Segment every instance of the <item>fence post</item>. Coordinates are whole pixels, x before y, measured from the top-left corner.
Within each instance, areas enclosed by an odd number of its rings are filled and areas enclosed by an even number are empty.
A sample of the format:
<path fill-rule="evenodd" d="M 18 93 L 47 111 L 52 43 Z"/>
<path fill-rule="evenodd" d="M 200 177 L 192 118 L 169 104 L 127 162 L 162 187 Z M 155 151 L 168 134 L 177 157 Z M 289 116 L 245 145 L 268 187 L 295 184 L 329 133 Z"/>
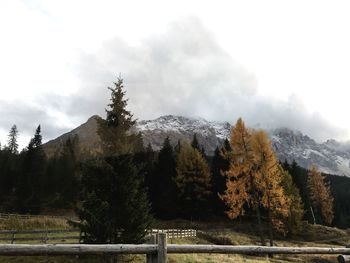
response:
<path fill-rule="evenodd" d="M 158 248 L 157 259 L 157 263 L 166 263 L 167 261 L 167 237 L 166 233 L 159 233 L 157 237 L 158 241 Z"/>
<path fill-rule="evenodd" d="M 146 254 L 146 263 L 157 263 L 157 254 Z M 151 233 L 150 238 L 148 242 L 150 244 L 157 244 L 156 235 Z"/>

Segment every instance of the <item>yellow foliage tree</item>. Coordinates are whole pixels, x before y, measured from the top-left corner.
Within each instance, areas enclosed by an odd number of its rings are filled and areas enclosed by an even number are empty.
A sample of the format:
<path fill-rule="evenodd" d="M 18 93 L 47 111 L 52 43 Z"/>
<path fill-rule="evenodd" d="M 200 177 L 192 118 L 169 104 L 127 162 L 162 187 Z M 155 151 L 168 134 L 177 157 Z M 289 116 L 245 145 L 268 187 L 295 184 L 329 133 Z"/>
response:
<path fill-rule="evenodd" d="M 220 196 L 226 204 L 228 208 L 227 214 L 229 218 L 233 219 L 245 213 L 244 205 L 246 204 L 254 210 L 257 216 L 260 239 L 262 244 L 265 245 L 264 235 L 263 235 L 259 202 L 259 191 L 254 169 L 255 167 L 255 155 L 253 151 L 251 143 L 253 131 L 247 128 L 240 117 L 231 131 L 230 140 L 232 151 L 229 157 L 230 164 L 230 168 L 225 174 L 227 179 L 226 182 L 226 190 L 224 194 Z"/>
<path fill-rule="evenodd" d="M 253 173 L 259 193 L 259 205 L 260 205 L 268 210 L 269 227 L 270 245 L 273 246 L 273 236 L 272 228 L 274 228 L 278 231 L 284 233 L 285 229 L 284 225 L 285 221 L 284 219 L 288 217 L 288 208 L 290 204 L 290 201 L 284 192 L 284 190 L 281 184 L 283 178 L 274 152 L 272 149 L 271 143 L 266 132 L 262 130 L 253 131 L 251 143 L 254 156 L 254 164 Z"/>
<path fill-rule="evenodd" d="M 198 150 L 193 148 L 189 143 L 183 143 L 177 158 L 176 172 L 177 172 L 175 180 L 180 192 L 179 196 L 183 206 L 184 210 L 183 212 L 185 216 L 193 217 L 197 217 L 204 213 L 205 209 L 204 205 L 206 200 L 210 194 L 210 186 L 211 176 L 210 169 L 206 161 Z"/>
<path fill-rule="evenodd" d="M 332 223 L 334 215 L 333 212 L 333 197 L 332 197 L 329 185 L 325 185 L 324 178 L 318 170 L 316 166 L 313 165 L 308 175 L 307 184 L 309 191 L 309 196 L 312 206 L 317 214 L 320 214 L 324 222 L 328 225 Z"/>
<path fill-rule="evenodd" d="M 288 209 L 289 199 L 285 196 L 283 188 L 281 184 L 282 177 L 277 160 L 271 146 L 271 144 L 266 133 L 262 130 L 256 131 L 246 128 L 243 119 L 239 118 L 231 133 L 230 141 L 232 149 L 232 153 L 230 156 L 230 169 L 224 174 L 227 176 L 226 191 L 221 197 L 229 208 L 227 212 L 228 216 L 232 219 L 244 214 L 244 205 L 247 204 L 256 212 L 258 223 L 260 239 L 263 245 L 265 244 L 261 221 L 260 207 L 263 207 L 269 211 L 270 232 L 270 243 L 273 244 L 272 231 L 272 226 L 279 231 L 283 231 L 283 218 L 288 217 Z"/>

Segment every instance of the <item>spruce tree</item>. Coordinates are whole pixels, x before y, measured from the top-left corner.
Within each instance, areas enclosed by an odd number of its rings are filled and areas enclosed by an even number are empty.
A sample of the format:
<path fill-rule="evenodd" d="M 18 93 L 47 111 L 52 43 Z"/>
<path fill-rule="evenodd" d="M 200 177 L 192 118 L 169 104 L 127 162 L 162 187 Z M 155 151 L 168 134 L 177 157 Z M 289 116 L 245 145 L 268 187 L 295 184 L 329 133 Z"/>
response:
<path fill-rule="evenodd" d="M 143 143 L 141 134 L 135 134 L 132 130 L 136 122 L 133 118 L 131 112 L 126 109 L 128 100 L 124 98 L 126 93 L 124 90 L 123 79 L 119 77 L 113 88 L 109 87 L 108 88 L 111 92 L 111 101 L 106 110 L 106 119 L 98 119 L 98 134 L 101 138 L 103 151 L 105 156 L 120 155 L 134 153 L 143 149 Z"/>
<path fill-rule="evenodd" d="M 140 164 L 140 159 L 143 159 L 142 152 L 144 151 L 141 133 L 135 134 L 132 129 L 135 123 L 133 116 L 130 112 L 126 110 L 127 100 L 124 99 L 125 91 L 123 91 L 123 80 L 119 77 L 114 88 L 108 88 L 111 92 L 111 102 L 106 110 L 107 116 L 105 120 L 103 119 L 98 120 L 98 133 L 101 139 L 104 156 L 97 158 L 88 162 L 82 172 L 82 181 L 83 193 L 82 208 L 78 209 L 78 213 L 81 223 L 77 224 L 85 235 L 83 241 L 89 243 L 142 243 L 151 222 L 150 205 L 144 185 L 145 176 L 144 163 Z"/>
<path fill-rule="evenodd" d="M 196 132 L 193 136 L 193 141 L 192 139 L 191 145 L 192 147 L 200 152 L 205 159 L 206 157 L 205 150 L 203 146 L 199 143 Z"/>
<path fill-rule="evenodd" d="M 171 145 L 168 136 L 164 141 L 161 149 L 159 152 L 158 157 L 155 163 L 155 168 L 154 175 L 152 181 L 150 185 L 150 195 L 152 203 L 153 210 L 157 217 L 165 219 L 175 218 L 178 210 L 178 194 L 177 187 L 175 182 L 176 170 L 176 166 L 175 155 L 173 147 Z"/>
<path fill-rule="evenodd" d="M 22 152 L 23 158 L 23 169 L 21 173 L 21 177 L 19 179 L 17 191 L 18 203 L 17 201 L 18 208 L 20 212 L 28 213 L 39 213 L 41 208 L 41 201 L 42 194 L 44 189 L 43 184 L 46 166 L 46 157 L 44 152 L 42 148 L 42 140 L 41 129 L 40 124 L 36 130 L 34 136 L 30 141 L 26 150 Z"/>
<path fill-rule="evenodd" d="M 213 212 L 219 216 L 223 216 L 225 211 L 225 204 L 221 201 L 220 195 L 223 195 L 226 189 L 226 181 L 225 172 L 227 172 L 229 168 L 229 163 L 228 156 L 231 151 L 230 145 L 225 143 L 223 147 L 220 150 L 218 146 L 215 151 L 211 166 L 212 179 L 211 183 L 212 187 L 212 202 Z"/>
<path fill-rule="evenodd" d="M 18 133 L 17 126 L 15 125 L 13 125 L 10 130 L 8 137 L 8 143 L 7 148 L 11 153 L 16 154 L 18 153 L 18 143 L 17 141 L 18 137 Z"/>
<path fill-rule="evenodd" d="M 149 229 L 152 222 L 152 218 L 150 214 L 150 204 L 147 198 L 146 192 L 142 185 L 143 181 L 139 174 L 140 171 L 133 161 L 133 156 L 129 155 L 91 160 L 84 165 L 82 181 L 84 199 L 81 208 L 77 210 L 80 219 L 80 223 L 76 223 L 83 233 L 83 241 L 86 243 L 100 244 L 105 243 L 142 243 L 146 234 L 145 230 Z"/>

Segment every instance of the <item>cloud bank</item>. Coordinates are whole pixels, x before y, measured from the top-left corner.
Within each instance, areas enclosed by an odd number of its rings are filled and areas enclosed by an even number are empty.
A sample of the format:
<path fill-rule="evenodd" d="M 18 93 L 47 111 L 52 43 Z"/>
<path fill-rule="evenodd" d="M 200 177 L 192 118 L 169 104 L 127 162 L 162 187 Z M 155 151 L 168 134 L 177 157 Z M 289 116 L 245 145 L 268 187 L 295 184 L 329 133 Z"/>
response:
<path fill-rule="evenodd" d="M 48 94 L 44 95 L 36 101 L 40 108 L 27 105 L 6 105 L 0 109 L 1 116 L 7 116 L 12 121 L 2 120 L 0 126 L 7 129 L 15 122 L 25 133 L 34 129 L 30 121 L 35 117 L 44 126 L 43 131 L 47 138 L 52 138 L 61 134 L 63 130 L 68 131 L 72 124 L 78 125 L 94 114 L 104 115 L 104 111 L 110 96 L 106 87 L 111 86 L 121 72 L 124 81 L 130 109 L 138 119 L 151 119 L 167 114 L 174 114 L 188 116 L 199 116 L 207 119 L 234 122 L 238 117 L 242 117 L 249 125 L 254 126 L 258 125 L 263 128 L 286 127 L 299 130 L 318 140 L 324 140 L 328 138 L 343 139 L 347 134 L 345 130 L 334 127 L 318 114 L 308 112 L 299 98 L 292 94 L 287 101 L 268 98 L 258 94 L 258 83 L 253 73 L 249 72 L 238 63 L 220 46 L 212 33 L 197 18 L 189 17 L 173 23 L 168 26 L 166 31 L 143 40 L 139 43 L 134 45 L 127 43 L 120 37 L 113 38 L 108 41 L 95 53 L 80 53 L 78 61 L 71 69 L 80 81 L 79 91 L 75 96 L 65 97 Z M 65 116 L 70 120 L 70 124 L 58 121 L 47 109 Z"/>

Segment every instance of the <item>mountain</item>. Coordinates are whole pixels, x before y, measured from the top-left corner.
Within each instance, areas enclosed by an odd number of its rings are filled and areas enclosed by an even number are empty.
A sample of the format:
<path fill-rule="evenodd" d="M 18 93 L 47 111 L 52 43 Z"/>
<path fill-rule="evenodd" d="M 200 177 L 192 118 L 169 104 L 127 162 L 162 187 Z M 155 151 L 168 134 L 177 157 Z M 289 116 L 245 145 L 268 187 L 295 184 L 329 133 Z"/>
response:
<path fill-rule="evenodd" d="M 329 140 L 323 143 L 318 143 L 308 136 L 296 131 L 286 128 L 280 128 L 268 131 L 273 147 L 278 157 L 282 161 L 287 160 L 291 163 L 294 159 L 301 167 L 308 168 L 314 163 L 322 172 L 333 174 L 348 176 L 350 177 L 350 145 L 341 143 L 334 140 Z M 208 155 L 212 155 L 216 147 L 221 145 L 225 138 L 229 137 L 230 131 L 232 126 L 227 122 L 208 121 L 201 118 L 190 118 L 181 116 L 168 115 L 152 120 L 144 120 L 137 123 L 136 130 L 142 132 L 145 145 L 151 144 L 154 150 L 159 150 L 167 135 L 174 146 L 180 140 L 184 140 L 191 141 L 194 134 L 197 134 L 198 141 L 203 145 Z M 97 154 L 101 152 L 100 144 L 100 140 L 97 134 L 97 122 L 98 116 L 92 116 L 88 121 L 75 129 L 55 139 L 44 144 L 45 151 L 49 156 L 59 151 L 62 144 L 68 137 L 77 135 L 79 136 L 80 148 L 83 153 Z"/>
<path fill-rule="evenodd" d="M 47 143 L 43 144 L 43 148 L 47 156 L 52 156 L 57 153 L 59 153 L 62 147 L 68 138 L 72 138 L 77 135 L 79 139 L 79 145 L 80 153 L 94 155 L 102 152 L 101 143 L 99 136 L 97 134 L 97 119 L 101 117 L 94 115 L 88 119 L 85 123 L 79 126 L 71 131 L 60 136 L 53 140 L 48 141 Z"/>

